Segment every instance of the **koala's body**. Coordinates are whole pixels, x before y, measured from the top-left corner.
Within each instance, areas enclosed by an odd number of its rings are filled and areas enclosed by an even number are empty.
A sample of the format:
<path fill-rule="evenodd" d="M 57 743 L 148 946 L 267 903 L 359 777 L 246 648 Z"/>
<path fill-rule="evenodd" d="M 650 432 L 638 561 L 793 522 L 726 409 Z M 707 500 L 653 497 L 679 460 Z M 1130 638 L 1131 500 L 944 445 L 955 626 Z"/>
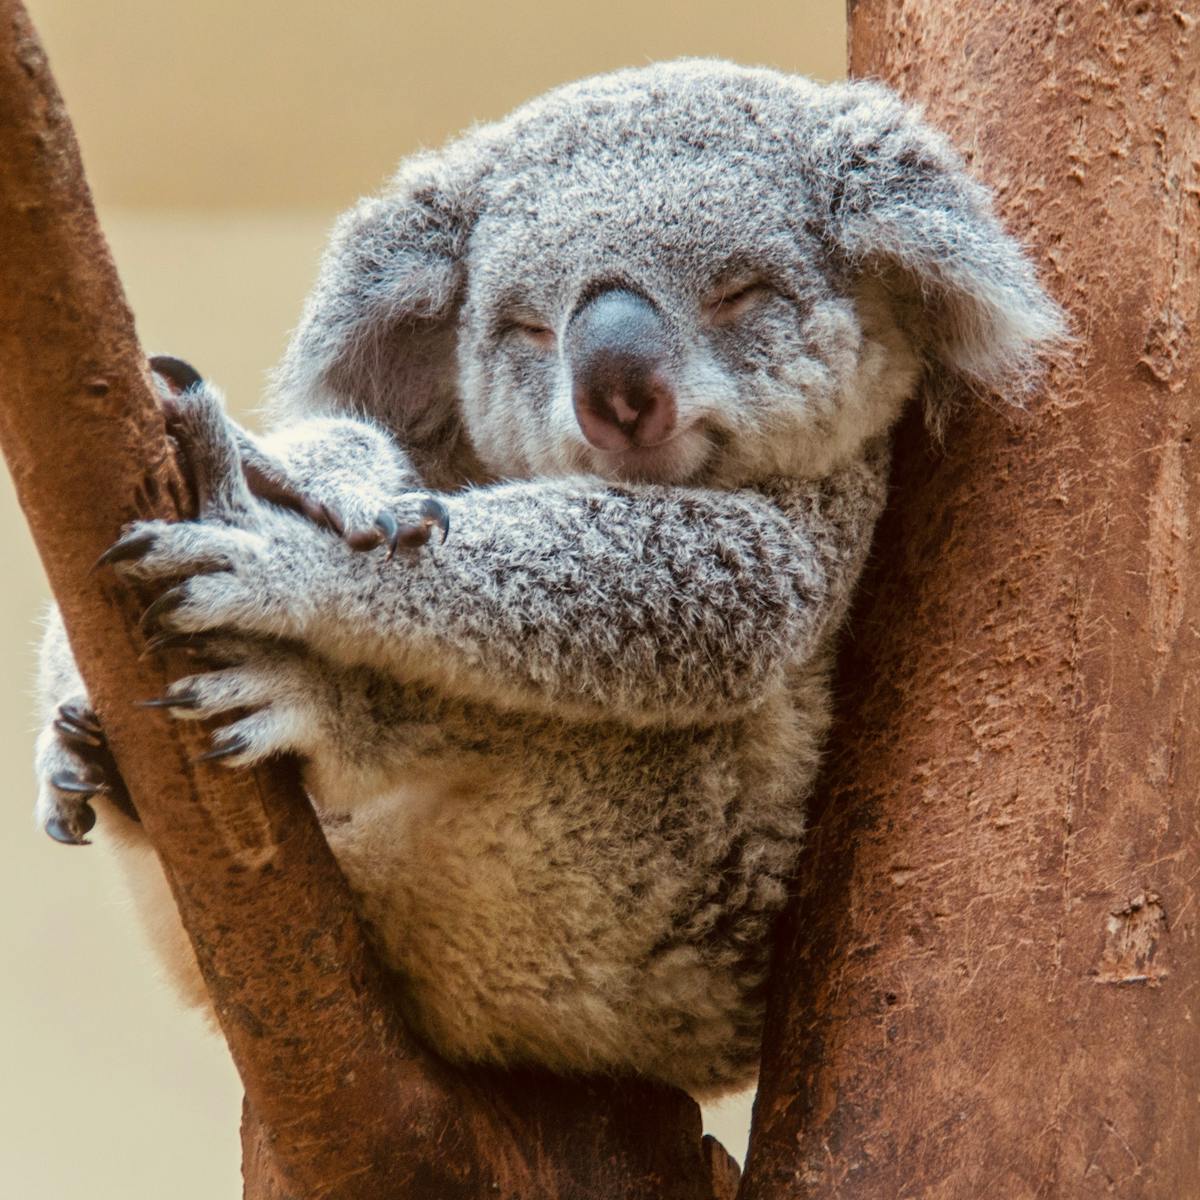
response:
<path fill-rule="evenodd" d="M 235 767 L 286 751 L 303 756 L 309 793 L 387 962 L 400 974 L 411 1024 L 449 1059 L 652 1076 L 705 1096 L 750 1082 L 756 1070 L 771 926 L 784 903 L 828 718 L 831 653 L 885 496 L 888 430 L 924 375 L 987 387 L 1022 385 L 1062 328 L 1058 312 L 947 144 L 881 86 L 817 84 L 771 72 L 697 60 L 626 71 L 568 86 L 403 167 L 385 194 L 363 202 L 338 223 L 318 284 L 275 380 L 271 434 L 256 439 L 235 429 L 208 385 L 184 377 L 172 405 L 204 502 L 197 522 L 137 524 L 108 557 L 130 579 L 183 581 L 154 606 L 164 652 L 188 637 L 212 662 L 174 684 L 164 703 L 179 718 L 250 710 L 213 734 L 214 756 Z M 60 840 L 82 840 L 94 805 L 136 869 L 167 960 L 194 997 L 203 994 L 164 887 L 114 778 L 98 792 L 102 738 L 58 627 L 52 625 L 42 668 L 47 727 L 39 743 L 40 819 Z"/>

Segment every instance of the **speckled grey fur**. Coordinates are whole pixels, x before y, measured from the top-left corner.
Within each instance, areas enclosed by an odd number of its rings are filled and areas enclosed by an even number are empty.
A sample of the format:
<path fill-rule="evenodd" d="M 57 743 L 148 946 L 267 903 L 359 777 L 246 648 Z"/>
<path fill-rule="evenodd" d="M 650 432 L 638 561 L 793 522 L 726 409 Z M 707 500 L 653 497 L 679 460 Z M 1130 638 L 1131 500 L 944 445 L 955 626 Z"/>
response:
<path fill-rule="evenodd" d="M 233 428 L 209 386 L 182 397 L 183 423 L 205 486 L 201 521 L 138 526 L 153 543 L 120 569 L 139 580 L 185 578 L 163 625 L 215 636 L 224 667 L 179 681 L 180 718 L 252 709 L 215 736 L 235 766 L 288 750 L 306 756 L 308 789 L 387 960 L 404 976 L 412 1024 L 449 1058 L 656 1076 L 703 1096 L 746 1083 L 755 1073 L 770 926 L 782 906 L 828 719 L 831 652 L 885 495 L 888 430 L 922 376 L 1019 394 L 1035 376 L 1038 352 L 1062 335 L 1059 313 L 947 143 L 885 89 L 868 83 L 823 86 L 773 72 L 698 60 L 621 72 L 565 87 L 402 167 L 390 187 L 340 219 L 301 323 L 274 380 L 271 434 L 255 439 Z M 574 417 L 564 329 L 583 299 L 614 285 L 645 296 L 664 320 L 682 432 L 657 452 L 634 457 L 588 445 Z M 250 495 L 239 457 L 366 527 L 382 509 L 410 521 L 432 489 L 450 514 L 450 537 L 397 555 L 357 552 L 329 530 Z M 83 691 L 53 628 L 42 683 L 48 708 Z M 47 780 L 72 754 L 49 728 L 38 745 L 43 823 L 66 803 Z M 181 981 L 193 970 L 176 931 L 163 926 L 164 952 Z M 734 320 L 711 315 L 750 280 Z M 102 813 L 135 854 L 137 827 Z M 553 331 L 553 347 L 531 345 L 523 326 Z"/>

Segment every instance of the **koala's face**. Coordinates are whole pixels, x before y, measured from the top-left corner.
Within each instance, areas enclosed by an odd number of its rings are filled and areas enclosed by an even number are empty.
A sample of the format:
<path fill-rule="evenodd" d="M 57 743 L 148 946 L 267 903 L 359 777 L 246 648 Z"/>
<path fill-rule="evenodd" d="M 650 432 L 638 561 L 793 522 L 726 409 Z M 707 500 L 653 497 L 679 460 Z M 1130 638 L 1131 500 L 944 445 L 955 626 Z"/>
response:
<path fill-rule="evenodd" d="M 351 407 L 386 424 L 432 464 L 468 462 L 453 478 L 594 472 L 610 478 L 734 485 L 774 474 L 821 476 L 889 426 L 922 370 L 981 389 L 1019 385 L 1035 377 L 1039 347 L 1062 337 L 1062 318 L 951 147 L 886 89 L 869 82 L 821 86 L 780 73 L 703 61 L 662 64 L 603 76 L 551 92 L 505 120 L 403 164 L 388 192 L 361 203 L 340 221 L 303 320 L 276 377 L 276 403 L 290 414 Z"/>
<path fill-rule="evenodd" d="M 636 89 L 591 101 L 583 112 L 567 98 L 514 121 L 485 183 L 465 259 L 466 290 L 457 339 L 462 404 L 468 434 L 486 466 L 501 477 L 590 472 L 607 477 L 671 482 L 748 479 L 765 474 L 820 474 L 890 423 L 916 379 L 917 359 L 881 294 L 842 268 L 798 189 L 793 155 L 762 122 L 764 102 L 748 104 L 726 93 Z"/>

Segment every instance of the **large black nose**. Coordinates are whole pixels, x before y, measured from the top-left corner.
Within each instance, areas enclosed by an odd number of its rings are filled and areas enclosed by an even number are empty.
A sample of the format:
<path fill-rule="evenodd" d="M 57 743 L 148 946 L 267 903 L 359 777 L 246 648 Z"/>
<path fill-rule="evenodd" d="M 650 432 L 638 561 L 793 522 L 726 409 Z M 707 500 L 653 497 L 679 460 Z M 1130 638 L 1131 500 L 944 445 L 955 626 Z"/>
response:
<path fill-rule="evenodd" d="M 677 422 L 675 397 L 670 378 L 670 342 L 662 318 L 650 301 L 634 292 L 622 289 L 609 289 L 594 296 L 579 308 L 567 327 L 565 346 L 572 373 L 574 409 L 581 429 L 590 444 L 605 450 L 622 450 L 634 446 L 654 446 L 669 439 Z"/>

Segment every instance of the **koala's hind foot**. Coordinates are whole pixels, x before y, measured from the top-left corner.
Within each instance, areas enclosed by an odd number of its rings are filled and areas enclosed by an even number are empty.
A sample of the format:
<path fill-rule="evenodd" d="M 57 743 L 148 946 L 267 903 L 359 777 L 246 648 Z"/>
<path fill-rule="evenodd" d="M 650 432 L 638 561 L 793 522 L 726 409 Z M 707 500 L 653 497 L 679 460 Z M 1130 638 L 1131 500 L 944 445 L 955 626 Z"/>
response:
<path fill-rule="evenodd" d="M 67 845 L 89 845 L 88 835 L 97 820 L 92 801 L 102 796 L 127 817 L 136 821 L 137 814 L 110 752 L 100 722 L 84 700 L 62 703 L 38 739 L 36 762 L 39 790 L 36 812 L 38 823 L 54 840 Z"/>

